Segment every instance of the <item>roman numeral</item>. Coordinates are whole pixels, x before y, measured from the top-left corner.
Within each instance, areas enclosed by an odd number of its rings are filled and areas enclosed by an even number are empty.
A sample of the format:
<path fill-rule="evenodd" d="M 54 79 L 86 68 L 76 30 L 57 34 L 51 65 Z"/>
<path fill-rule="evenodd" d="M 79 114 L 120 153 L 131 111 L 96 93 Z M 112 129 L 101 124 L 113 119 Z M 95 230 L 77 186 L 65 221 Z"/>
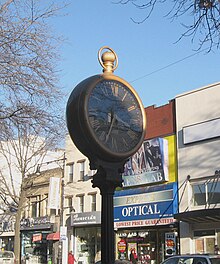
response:
<path fill-rule="evenodd" d="M 128 110 L 129 112 L 135 110 L 136 108 L 137 107 L 133 105 L 129 107 Z"/>
<path fill-rule="evenodd" d="M 105 96 L 109 96 L 108 89 L 107 87 L 103 86 L 101 88 L 102 92 Z"/>
<path fill-rule="evenodd" d="M 112 89 L 112 93 L 114 96 L 118 96 L 118 87 L 119 86 L 115 85 L 111 87 Z"/>
<path fill-rule="evenodd" d="M 122 98 L 122 101 L 124 101 L 128 93 L 127 90 Z"/>
<path fill-rule="evenodd" d="M 125 146 L 128 147 L 128 145 L 127 141 L 123 138 L 122 137 L 122 141 Z"/>
<path fill-rule="evenodd" d="M 127 132 L 127 133 L 130 138 L 134 140 L 135 138 L 136 140 L 138 136 L 137 135 L 134 131 L 130 130 Z"/>
<path fill-rule="evenodd" d="M 118 151 L 117 143 L 115 138 L 112 137 L 111 142 L 113 150 L 114 148 L 116 152 L 117 151 Z"/>
<path fill-rule="evenodd" d="M 90 121 L 91 126 L 95 129 L 93 130 L 97 131 L 99 129 L 100 125 L 100 121 L 96 119 L 93 119 L 91 120 Z"/>
<path fill-rule="evenodd" d="M 100 140 L 103 141 L 104 141 L 106 137 L 105 134 L 107 134 L 103 131 L 102 131 L 99 137 Z"/>

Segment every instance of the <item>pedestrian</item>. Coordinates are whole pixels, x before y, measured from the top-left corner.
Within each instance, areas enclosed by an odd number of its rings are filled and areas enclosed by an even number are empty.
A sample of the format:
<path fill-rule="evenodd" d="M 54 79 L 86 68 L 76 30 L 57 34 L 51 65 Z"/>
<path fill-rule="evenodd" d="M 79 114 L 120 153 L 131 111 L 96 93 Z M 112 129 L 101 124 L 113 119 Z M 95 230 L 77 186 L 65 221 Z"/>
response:
<path fill-rule="evenodd" d="M 77 261 L 76 260 L 73 253 L 72 252 L 71 250 L 68 254 L 68 264 L 75 264 L 73 263 Z"/>
<path fill-rule="evenodd" d="M 218 245 L 216 244 L 214 247 L 214 254 L 219 254 L 220 253 Z"/>

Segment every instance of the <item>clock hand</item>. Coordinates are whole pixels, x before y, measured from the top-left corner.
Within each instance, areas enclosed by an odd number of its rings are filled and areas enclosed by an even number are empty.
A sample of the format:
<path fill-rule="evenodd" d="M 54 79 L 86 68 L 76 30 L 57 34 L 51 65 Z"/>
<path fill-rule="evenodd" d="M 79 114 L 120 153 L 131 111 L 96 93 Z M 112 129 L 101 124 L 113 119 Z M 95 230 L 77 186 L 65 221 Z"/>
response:
<path fill-rule="evenodd" d="M 124 125 L 128 127 L 130 127 L 130 125 L 126 122 L 121 119 L 118 115 L 114 115 L 116 116 L 116 120 L 123 124 Z"/>
<path fill-rule="evenodd" d="M 105 142 L 107 142 L 110 134 L 112 130 L 114 122 L 115 122 L 116 117 L 117 116 L 113 113 L 112 112 L 113 118 L 111 118 L 111 122 L 109 130 L 106 136 Z"/>

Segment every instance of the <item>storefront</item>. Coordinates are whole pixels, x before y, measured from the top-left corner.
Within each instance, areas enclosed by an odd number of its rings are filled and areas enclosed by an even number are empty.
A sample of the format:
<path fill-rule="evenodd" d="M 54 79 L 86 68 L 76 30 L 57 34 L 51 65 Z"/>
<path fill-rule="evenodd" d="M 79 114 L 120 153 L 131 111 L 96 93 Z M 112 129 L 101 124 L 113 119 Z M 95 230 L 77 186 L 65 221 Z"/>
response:
<path fill-rule="evenodd" d="M 13 216 L 12 219 L 6 219 L 10 217 L 5 216 L 0 219 L 0 250 L 3 250 L 14 251 L 14 235 L 15 219 Z"/>
<path fill-rule="evenodd" d="M 162 227 L 155 229 L 156 228 L 150 229 L 144 228 L 128 229 L 124 229 L 120 231 L 117 231 L 116 242 L 117 249 L 117 253 L 118 253 L 116 257 L 119 259 L 126 259 L 130 260 L 130 256 L 132 249 L 137 255 L 138 259 L 138 263 L 147 263 L 154 264 L 159 263 L 166 258 L 173 255 L 177 254 L 178 239 L 177 234 L 176 227 Z"/>
<path fill-rule="evenodd" d="M 116 247 L 117 257 L 121 259 L 130 259 L 130 255 L 132 250 L 137 254 L 138 259 L 138 263 L 144 263 L 157 264 L 168 257 L 179 253 L 178 230 L 178 224 L 173 216 L 175 212 L 177 212 L 177 183 L 170 183 L 156 186 L 141 187 L 133 189 L 122 190 L 115 193 L 114 200 L 114 223 L 116 234 Z"/>
<path fill-rule="evenodd" d="M 190 253 L 205 254 L 220 254 L 220 208 L 215 208 L 213 209 L 203 209 L 191 211 L 180 213 L 175 215 L 175 218 L 181 221 L 180 233 L 184 239 L 181 246 L 184 254 L 187 250 L 191 250 Z"/>
<path fill-rule="evenodd" d="M 11 233 L 11 235 L 8 233 L 2 233 L 0 236 L 0 249 L 1 251 L 5 250 L 10 251 L 14 251 L 14 234 L 12 235 Z"/>
<path fill-rule="evenodd" d="M 52 233 L 52 226 L 50 222 L 48 217 L 38 217 L 36 218 L 30 218 L 22 219 L 21 222 L 21 263 L 24 264 L 33 264 L 37 263 L 44 264 L 48 263 L 49 259 L 52 254 L 52 244 L 48 243 L 47 236 Z"/>
<path fill-rule="evenodd" d="M 101 212 L 95 212 L 73 213 L 71 216 L 71 225 L 74 229 L 74 250 L 76 259 L 78 259 L 78 264 L 93 264 L 97 261 L 101 259 Z"/>

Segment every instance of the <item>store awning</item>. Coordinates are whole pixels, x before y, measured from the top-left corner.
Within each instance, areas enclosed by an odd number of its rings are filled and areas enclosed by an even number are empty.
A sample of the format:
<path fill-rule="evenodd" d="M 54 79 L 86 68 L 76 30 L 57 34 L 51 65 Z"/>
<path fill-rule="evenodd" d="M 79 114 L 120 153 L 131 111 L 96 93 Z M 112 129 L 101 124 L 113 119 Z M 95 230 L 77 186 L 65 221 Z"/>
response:
<path fill-rule="evenodd" d="M 59 240 L 60 238 L 60 232 L 55 232 L 57 233 L 52 233 L 47 235 L 46 239 L 49 240 Z"/>
<path fill-rule="evenodd" d="M 174 215 L 174 218 L 180 221 L 191 223 L 207 223 L 216 222 L 220 222 L 220 208 L 216 208 L 214 209 L 207 209 L 197 210 L 185 212 L 179 213 Z"/>

